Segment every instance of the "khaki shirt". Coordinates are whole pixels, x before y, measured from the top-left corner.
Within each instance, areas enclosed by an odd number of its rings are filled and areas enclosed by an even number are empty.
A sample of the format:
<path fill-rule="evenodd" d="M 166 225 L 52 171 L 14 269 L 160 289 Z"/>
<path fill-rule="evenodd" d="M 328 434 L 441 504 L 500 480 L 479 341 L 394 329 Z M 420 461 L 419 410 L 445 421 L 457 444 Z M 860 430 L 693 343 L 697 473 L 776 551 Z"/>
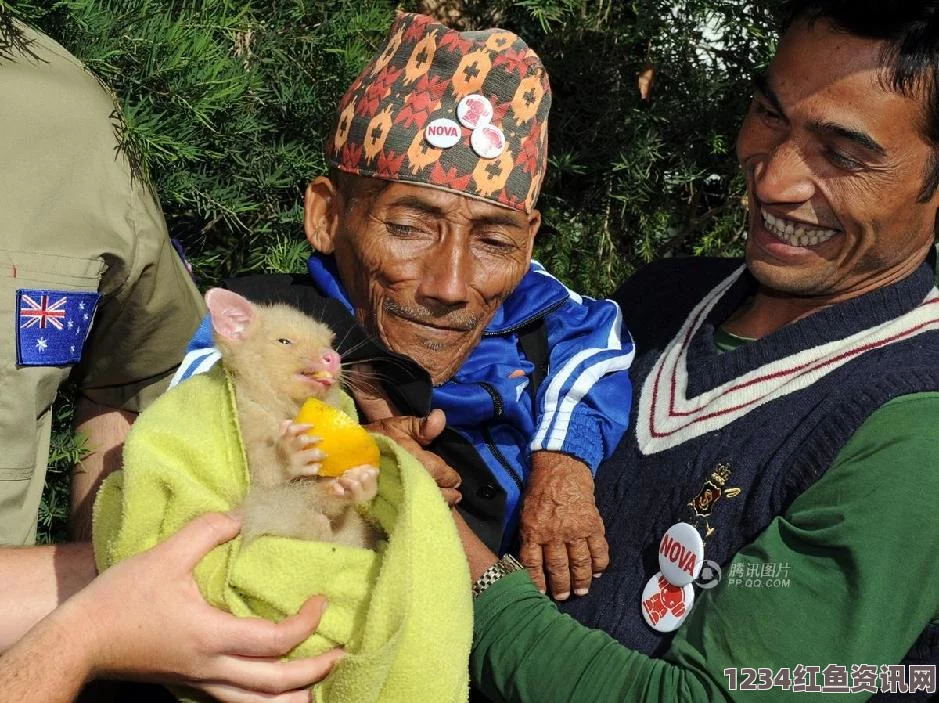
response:
<path fill-rule="evenodd" d="M 100 404 L 138 412 L 163 391 L 203 313 L 202 300 L 170 242 L 158 204 L 141 179 L 132 179 L 128 165 L 116 144 L 113 100 L 75 58 L 50 39 L 18 24 L 31 44 L 29 49 L 38 59 L 19 54 L 0 56 L 0 544 L 30 544 L 35 540 L 38 508 L 45 478 L 51 429 L 51 407 L 59 386 L 71 375 L 84 395 Z M 25 308 L 18 292 L 25 289 L 97 293 L 101 295 L 77 364 L 60 366 L 18 366 L 17 339 L 25 322 L 17 314 Z"/>

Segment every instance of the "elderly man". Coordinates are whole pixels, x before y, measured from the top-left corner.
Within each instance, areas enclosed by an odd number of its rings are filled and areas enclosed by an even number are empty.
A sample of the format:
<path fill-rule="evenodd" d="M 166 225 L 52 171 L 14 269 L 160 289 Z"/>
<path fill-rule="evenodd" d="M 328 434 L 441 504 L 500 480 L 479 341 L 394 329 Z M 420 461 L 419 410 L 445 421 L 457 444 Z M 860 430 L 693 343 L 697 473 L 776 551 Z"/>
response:
<path fill-rule="evenodd" d="M 587 596 L 561 607 L 582 622 L 571 620 L 534 589 L 510 560 L 499 561 L 463 530 L 478 592 L 472 670 L 476 681 L 492 699 L 552 701 L 714 701 L 779 699 L 771 690 L 846 692 L 934 695 L 939 648 L 939 534 L 934 523 L 939 494 L 939 299 L 931 254 L 939 209 L 939 2 L 896 3 L 795 0 L 776 57 L 756 85 L 755 97 L 738 136 L 737 155 L 747 179 L 750 219 L 745 261 L 691 260 L 661 262 L 636 275 L 616 294 L 641 352 L 634 367 L 635 397 L 632 428 L 597 477 L 597 502 L 607 526 L 612 565 Z"/>
<path fill-rule="evenodd" d="M 361 407 L 372 421 L 398 414 L 422 416 L 437 408 L 446 412 L 447 430 L 436 413 L 420 434 L 459 474 L 444 482 L 451 491 L 461 481 L 461 510 L 494 551 L 513 545 L 521 513 L 522 556 L 538 575 L 543 561 L 556 566 L 551 590 L 561 599 L 588 591 L 593 575 L 607 566 L 603 528 L 594 505 L 592 472 L 617 444 L 627 421 L 632 340 L 620 338 L 620 311 L 614 303 L 583 298 L 565 288 L 530 257 L 541 219 L 535 206 L 547 162 L 548 79 L 540 60 L 516 35 L 498 29 L 460 34 L 419 15 L 400 15 L 381 50 L 345 94 L 327 148 L 331 175 L 315 179 L 306 190 L 304 227 L 317 253 L 309 262 L 309 276 L 263 276 L 228 283 L 256 300 L 293 302 L 333 326 L 345 362 L 367 361 L 370 369 L 347 374 Z M 214 362 L 208 320 L 180 369 L 180 379 Z"/>

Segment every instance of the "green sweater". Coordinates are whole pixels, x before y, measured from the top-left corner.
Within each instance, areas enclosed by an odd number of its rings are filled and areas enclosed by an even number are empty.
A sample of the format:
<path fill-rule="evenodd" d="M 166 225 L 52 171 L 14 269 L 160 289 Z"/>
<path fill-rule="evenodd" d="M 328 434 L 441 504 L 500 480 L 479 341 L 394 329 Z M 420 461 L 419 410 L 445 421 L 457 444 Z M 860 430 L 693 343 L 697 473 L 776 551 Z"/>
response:
<path fill-rule="evenodd" d="M 939 393 L 928 392 L 896 398 L 873 413 L 838 454 L 833 465 L 754 541 L 735 556 L 716 589 L 696 590 L 697 602 L 661 660 L 625 648 L 602 631 L 589 629 L 563 614 L 534 588 L 524 571 L 503 578 L 476 600 L 471 674 L 474 684 L 492 700 L 548 702 L 552 701 L 771 701 L 798 695 L 800 701 L 833 694 L 730 690 L 725 669 L 766 668 L 774 674 L 783 667 L 843 665 L 850 674 L 852 664 L 895 664 L 904 656 L 928 621 L 939 621 L 939 532 L 936 528 L 936 498 L 939 494 Z M 849 700 L 863 701 L 872 694 L 856 693 Z M 776 576 L 761 577 L 766 564 Z M 734 342 L 725 337 L 718 346 L 733 346 Z"/>

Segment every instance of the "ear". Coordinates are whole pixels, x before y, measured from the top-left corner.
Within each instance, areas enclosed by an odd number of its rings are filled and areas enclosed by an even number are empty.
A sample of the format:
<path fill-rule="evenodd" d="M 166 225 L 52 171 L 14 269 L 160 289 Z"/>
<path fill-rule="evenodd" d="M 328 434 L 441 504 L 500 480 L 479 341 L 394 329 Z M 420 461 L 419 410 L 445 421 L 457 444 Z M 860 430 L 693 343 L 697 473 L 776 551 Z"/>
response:
<path fill-rule="evenodd" d="M 224 339 L 231 341 L 239 341 L 245 338 L 247 329 L 256 316 L 256 309 L 253 304 L 243 297 L 231 291 L 219 288 L 213 288 L 205 293 L 205 299 L 211 318 L 214 331 Z"/>
<path fill-rule="evenodd" d="M 339 196 L 336 186 L 329 178 L 321 176 L 313 180 L 307 187 L 304 200 L 304 228 L 308 242 L 316 251 L 327 254 L 334 253 L 334 239 L 338 227 L 339 213 Z"/>
<path fill-rule="evenodd" d="M 542 218 L 539 210 L 535 209 L 529 216 L 528 224 L 529 234 L 529 247 L 528 258 L 532 258 L 532 253 L 534 241 L 542 223 Z"/>

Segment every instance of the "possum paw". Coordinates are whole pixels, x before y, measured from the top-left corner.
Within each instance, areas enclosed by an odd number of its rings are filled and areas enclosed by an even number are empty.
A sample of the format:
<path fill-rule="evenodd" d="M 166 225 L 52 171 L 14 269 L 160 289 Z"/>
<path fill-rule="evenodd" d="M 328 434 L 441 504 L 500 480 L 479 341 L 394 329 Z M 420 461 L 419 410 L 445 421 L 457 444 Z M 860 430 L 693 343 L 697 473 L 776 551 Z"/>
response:
<path fill-rule="evenodd" d="M 348 470 L 334 480 L 332 487 L 332 491 L 335 496 L 346 500 L 352 503 L 359 503 L 368 501 L 376 496 L 378 483 L 378 469 L 371 466 L 360 466 Z"/>
<path fill-rule="evenodd" d="M 325 453 L 314 447 L 321 439 L 306 433 L 313 427 L 311 425 L 294 423 L 289 420 L 284 420 L 281 424 L 281 433 L 277 442 L 278 451 L 283 456 L 287 463 L 290 478 L 313 476 L 317 475 L 321 468 L 321 462 Z"/>

